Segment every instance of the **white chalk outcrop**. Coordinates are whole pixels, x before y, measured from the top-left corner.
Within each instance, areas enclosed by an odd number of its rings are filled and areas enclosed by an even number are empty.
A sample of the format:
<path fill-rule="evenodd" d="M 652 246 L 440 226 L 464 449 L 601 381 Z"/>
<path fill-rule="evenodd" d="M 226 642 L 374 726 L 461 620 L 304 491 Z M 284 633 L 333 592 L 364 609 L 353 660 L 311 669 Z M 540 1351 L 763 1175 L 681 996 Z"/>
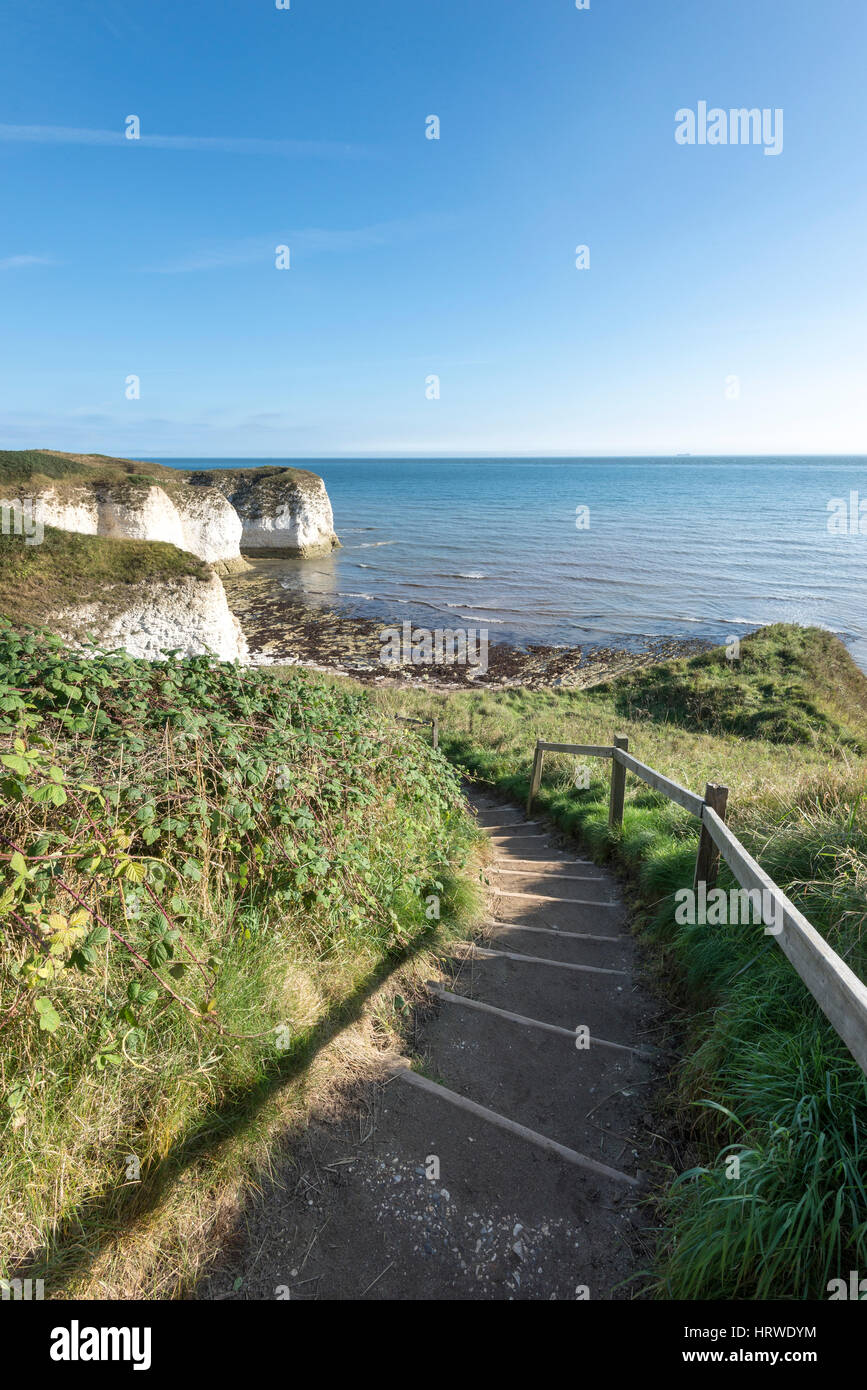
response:
<path fill-rule="evenodd" d="M 97 597 L 83 599 L 56 616 L 57 628 L 76 646 L 89 634 L 104 649 L 124 649 L 132 656 L 158 660 L 174 649 L 186 657 L 208 653 L 224 661 L 249 661 L 248 647 L 239 622 L 230 611 L 219 574 L 250 567 L 241 554 L 323 556 L 337 546 L 331 505 L 322 479 L 309 471 L 277 466 L 176 472 L 160 465 L 49 453 L 45 457 L 73 460 L 75 467 L 65 476 L 49 473 L 58 482 L 41 480 L 34 497 L 34 513 L 45 527 L 125 541 L 164 542 L 212 567 L 200 576 L 150 577 L 140 583 L 111 584 Z M 154 474 L 140 474 L 139 467 L 154 468 Z"/>
<path fill-rule="evenodd" d="M 212 564 L 223 565 L 233 568 L 243 568 L 241 552 L 243 526 L 240 518 L 230 502 L 216 489 L 206 496 L 198 489 L 188 485 L 178 493 L 175 499 L 181 522 L 183 538 L 181 548 Z"/>
<path fill-rule="evenodd" d="M 227 571 L 244 568 L 242 550 L 253 554 L 317 556 L 329 553 L 339 543 L 335 534 L 332 509 L 322 478 L 305 470 L 272 467 L 248 470 L 212 470 L 178 474 L 178 482 L 168 486 L 123 482 L 46 488 L 37 498 L 43 524 L 84 534 L 167 542 Z"/>
<path fill-rule="evenodd" d="M 37 494 L 34 504 L 44 525 L 82 534 L 95 535 L 99 533 L 99 504 L 93 489 L 86 487 L 80 487 L 60 495 L 52 488 Z"/>
<path fill-rule="evenodd" d="M 329 554 L 339 543 L 334 528 L 332 507 L 323 480 L 307 470 L 276 467 L 243 470 L 217 469 L 190 474 L 190 484 L 212 494 L 217 490 L 229 501 L 242 522 L 241 550 L 247 554 L 264 556 L 297 555 L 308 557 Z"/>
<path fill-rule="evenodd" d="M 183 657 L 210 654 L 222 661 L 248 662 L 248 647 L 239 622 L 229 609 L 224 588 L 214 572 L 203 579 L 187 576 L 181 578 L 149 581 L 146 587 L 123 586 L 124 604 L 113 607 L 122 586 L 114 586 L 106 591 L 103 601 L 86 603 L 59 613 L 52 624 L 79 649 L 85 635 L 93 637 L 101 648 L 107 650 L 124 649 L 130 656 L 156 660 L 164 659 L 169 651 L 178 651 Z"/>
<path fill-rule="evenodd" d="M 172 489 L 172 495 L 159 485 L 98 485 L 59 490 L 52 488 L 44 491 L 36 498 L 43 524 L 74 532 L 116 538 L 166 542 L 219 567 L 234 569 L 243 567 L 240 549 L 242 523 L 235 510 L 218 489 L 211 490 L 208 495 L 187 485 Z"/>
<path fill-rule="evenodd" d="M 178 509 L 164 489 L 158 486 L 128 487 L 118 491 L 103 489 L 98 497 L 99 515 L 99 534 L 116 539 L 129 539 L 168 543 L 185 550 L 183 527 Z"/>

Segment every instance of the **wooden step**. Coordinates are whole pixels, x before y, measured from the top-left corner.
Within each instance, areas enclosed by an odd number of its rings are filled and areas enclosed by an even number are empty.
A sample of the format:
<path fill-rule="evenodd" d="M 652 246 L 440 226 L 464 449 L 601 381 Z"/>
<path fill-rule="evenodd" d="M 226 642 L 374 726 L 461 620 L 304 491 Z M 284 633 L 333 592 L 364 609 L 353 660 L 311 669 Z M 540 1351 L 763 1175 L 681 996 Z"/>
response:
<path fill-rule="evenodd" d="M 490 833 L 522 828 L 529 826 L 539 825 L 541 823 L 534 821 L 518 821 L 511 823 L 506 823 L 491 825 L 480 825 L 480 828 Z"/>
<path fill-rule="evenodd" d="M 563 931 L 555 927 L 530 926 L 520 923 L 503 922 L 496 919 L 488 919 L 484 925 L 502 930 L 509 930 L 545 934 L 560 938 L 609 943 L 620 943 L 625 939 L 621 936 L 613 936 L 582 932 L 575 932 Z"/>
<path fill-rule="evenodd" d="M 497 896 L 504 898 L 514 898 L 540 902 L 545 902 L 568 906 L 572 905 L 583 906 L 605 909 L 615 909 L 621 907 L 620 903 L 612 901 L 602 901 L 565 897 L 558 897 L 535 893 L 513 891 L 496 889 Z"/>
<path fill-rule="evenodd" d="M 426 987 L 431 994 L 444 1002 L 455 1003 L 500 1017 L 504 1020 L 554 1033 L 567 1038 L 573 1043 L 576 1035 L 574 1030 L 524 1016 L 463 995 L 457 995 L 443 989 L 434 982 L 427 982 Z M 649 1050 L 609 1041 L 591 1035 L 589 1038 L 590 1046 L 633 1054 L 644 1060 L 653 1060 L 655 1054 Z"/>
<path fill-rule="evenodd" d="M 555 1154 L 565 1161 L 599 1176 L 635 1187 L 639 1186 L 639 1179 L 601 1163 L 506 1117 L 412 1071 L 405 1062 L 394 1064 L 393 1075 L 430 1095 L 435 1096 L 547 1151 Z"/>
<path fill-rule="evenodd" d="M 483 947 L 472 943 L 467 943 L 470 950 L 483 958 L 489 957 L 493 958 L 502 957 L 513 961 L 546 965 L 561 969 L 567 969 L 584 973 L 612 976 L 625 976 L 627 971 L 605 967 L 591 966 L 578 963 L 561 961 Z"/>

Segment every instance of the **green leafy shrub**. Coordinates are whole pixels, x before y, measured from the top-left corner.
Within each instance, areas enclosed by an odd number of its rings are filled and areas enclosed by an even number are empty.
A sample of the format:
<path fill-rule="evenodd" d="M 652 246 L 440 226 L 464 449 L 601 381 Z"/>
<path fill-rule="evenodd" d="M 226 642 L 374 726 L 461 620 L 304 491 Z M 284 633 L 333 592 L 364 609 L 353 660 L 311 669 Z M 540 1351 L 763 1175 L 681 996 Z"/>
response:
<path fill-rule="evenodd" d="M 0 1117 L 5 1156 L 0 1186 L 0 1248 L 8 1265 L 102 1186 L 123 1186 L 125 1155 L 136 1154 L 144 1171 L 214 1103 L 301 1055 L 316 1029 L 339 1012 L 389 958 L 396 960 L 431 930 L 430 901 L 438 901 L 443 919 L 465 908 L 460 877 L 473 839 L 455 771 L 419 737 L 356 694 L 296 671 L 286 675 L 223 665 L 204 657 L 151 664 L 121 654 L 69 654 L 50 634 L 15 631 L 6 623 L 0 629 Z"/>

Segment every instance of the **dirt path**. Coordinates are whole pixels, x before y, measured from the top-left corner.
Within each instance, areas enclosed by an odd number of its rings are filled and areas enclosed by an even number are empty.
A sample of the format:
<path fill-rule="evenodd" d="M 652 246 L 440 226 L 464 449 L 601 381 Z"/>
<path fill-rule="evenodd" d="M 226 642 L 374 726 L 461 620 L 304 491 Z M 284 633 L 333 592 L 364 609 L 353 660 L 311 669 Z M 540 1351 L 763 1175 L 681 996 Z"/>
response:
<path fill-rule="evenodd" d="M 233 1252 L 199 1290 L 204 1298 L 385 1299 L 609 1299 L 635 1296 L 618 1285 L 646 1264 L 644 1173 L 650 1166 L 651 1091 L 660 1068 L 650 1045 L 659 1021 L 656 1003 L 634 980 L 635 948 L 614 878 L 514 808 L 474 794 L 475 813 L 493 838 L 492 915 L 484 940 L 457 953 L 449 987 L 436 986 L 418 1035 L 423 1077 L 400 1068 L 352 1098 L 339 1115 L 310 1127 L 304 1152 L 292 1150 L 292 1163 L 247 1212 Z M 589 1028 L 590 1047 L 576 1047 L 576 1028 Z"/>

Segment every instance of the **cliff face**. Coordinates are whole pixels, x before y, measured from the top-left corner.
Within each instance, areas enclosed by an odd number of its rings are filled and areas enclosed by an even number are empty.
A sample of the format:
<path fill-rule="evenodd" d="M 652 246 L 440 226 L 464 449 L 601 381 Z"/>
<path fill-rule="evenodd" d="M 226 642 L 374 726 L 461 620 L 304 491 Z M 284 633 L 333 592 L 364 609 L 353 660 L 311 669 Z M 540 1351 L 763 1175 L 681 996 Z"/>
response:
<path fill-rule="evenodd" d="M 44 527 L 44 539 L 0 536 L 0 610 L 16 621 L 47 624 L 79 646 L 89 634 L 103 647 L 123 648 L 133 655 L 156 660 L 174 648 L 189 656 L 209 652 L 223 660 L 248 660 L 247 644 L 237 620 L 232 616 L 218 574 L 250 567 L 241 554 L 323 555 L 337 545 L 331 507 L 322 479 L 307 471 L 281 467 L 183 472 L 159 464 L 46 451 L 0 452 L 0 490 L 10 506 L 32 503 L 33 519 Z"/>
<path fill-rule="evenodd" d="M 126 586 L 122 597 L 109 593 L 98 601 L 78 605 L 58 613 L 52 625 L 74 645 L 79 646 L 84 636 L 92 636 L 104 650 L 123 649 L 132 656 L 160 661 L 169 651 L 178 650 L 184 656 L 210 654 L 222 661 L 248 661 L 248 648 L 239 622 L 230 612 L 222 584 L 214 572 L 206 578 L 189 576 L 172 579 L 150 580 L 146 586 Z M 105 598 L 117 600 L 114 610 L 106 606 Z"/>
<path fill-rule="evenodd" d="M 241 521 L 229 502 L 217 491 L 207 499 L 188 485 L 172 488 L 171 494 L 160 486 L 97 483 L 48 488 L 36 495 L 44 524 L 83 534 L 167 542 L 210 563 L 230 569 L 241 568 L 240 542 L 242 531 Z"/>
<path fill-rule="evenodd" d="M 71 645 L 81 649 L 91 636 L 104 648 L 125 648 L 130 654 L 156 660 L 176 648 L 186 655 L 211 653 L 224 661 L 247 661 L 247 645 L 239 624 L 229 609 L 224 587 L 211 565 L 169 543 L 103 536 L 46 527 L 39 544 L 28 545 L 22 535 L 0 535 L 0 612 L 15 625 L 45 627 L 60 634 Z"/>
<path fill-rule="evenodd" d="M 334 532 L 332 508 L 322 479 L 309 471 L 284 467 L 180 471 L 154 463 L 37 451 L 17 454 L 0 453 L 0 491 L 31 497 L 45 525 L 89 535 L 167 542 L 227 571 L 244 568 L 242 550 L 252 554 L 316 556 L 329 553 L 339 543 Z"/>
<path fill-rule="evenodd" d="M 252 555 L 287 555 L 318 556 L 327 554 L 339 544 L 334 528 L 332 508 L 322 479 L 309 471 L 291 468 L 265 467 L 259 469 L 202 471 L 189 474 L 189 483 L 208 495 L 218 494 L 228 500 L 242 522 L 241 550 Z"/>

